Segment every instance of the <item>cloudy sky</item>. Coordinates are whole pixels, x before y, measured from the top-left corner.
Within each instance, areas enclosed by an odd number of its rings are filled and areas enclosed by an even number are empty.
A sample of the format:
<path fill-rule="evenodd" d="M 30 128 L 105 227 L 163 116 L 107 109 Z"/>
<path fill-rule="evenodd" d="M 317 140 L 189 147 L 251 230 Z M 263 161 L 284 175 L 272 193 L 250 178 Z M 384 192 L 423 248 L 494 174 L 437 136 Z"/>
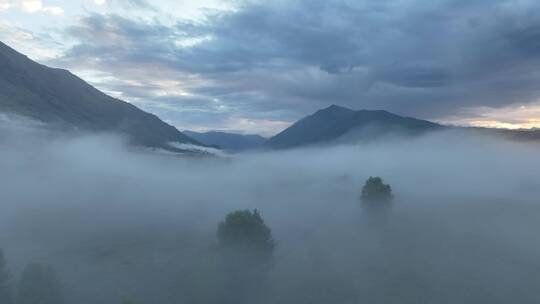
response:
<path fill-rule="evenodd" d="M 376 1 L 346 0 L 278 0 L 272 1 L 214 0 L 0 0 L 0 40 L 41 63 L 68 69 L 100 89 L 155 114 L 180 129 L 214 129 L 270 135 L 281 130 L 294 121 L 320 108 L 335 104 L 357 109 L 383 109 L 399 114 L 455 124 L 519 128 L 540 127 L 540 2 L 535 0 L 380 0 Z"/>

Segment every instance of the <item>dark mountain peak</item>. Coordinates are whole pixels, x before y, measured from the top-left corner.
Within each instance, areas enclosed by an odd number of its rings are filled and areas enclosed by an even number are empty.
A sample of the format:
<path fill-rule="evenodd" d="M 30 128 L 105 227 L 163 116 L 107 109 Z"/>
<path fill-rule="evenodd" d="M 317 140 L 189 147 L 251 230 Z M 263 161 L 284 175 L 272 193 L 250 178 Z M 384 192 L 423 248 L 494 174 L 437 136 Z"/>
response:
<path fill-rule="evenodd" d="M 302 119 L 294 124 L 290 127 L 268 140 L 267 145 L 273 148 L 288 148 L 332 141 L 354 133 L 353 137 L 363 140 L 371 140 L 393 132 L 398 133 L 415 134 L 429 130 L 436 129 L 440 127 L 439 125 L 428 121 L 396 115 L 392 113 L 382 110 L 360 110 L 356 111 L 336 105 L 332 105 Z"/>
<path fill-rule="evenodd" d="M 349 108 L 333 104 L 333 105 L 319 110 L 310 116 L 325 115 L 339 116 L 343 116 L 354 115 L 359 118 L 373 117 L 377 117 L 381 118 L 386 117 L 400 117 L 397 115 L 392 113 L 385 110 L 369 110 L 365 109 L 357 110 L 353 110 Z"/>
<path fill-rule="evenodd" d="M 349 114 L 354 112 L 354 111 L 348 108 L 333 104 L 334 105 L 332 105 L 328 107 L 317 111 L 315 114 L 319 113 L 320 114 L 338 114 L 336 115 Z"/>
<path fill-rule="evenodd" d="M 324 109 L 322 110 L 329 110 L 334 111 L 341 110 L 350 111 L 354 111 L 350 109 L 345 107 L 334 104 L 333 104 Z"/>

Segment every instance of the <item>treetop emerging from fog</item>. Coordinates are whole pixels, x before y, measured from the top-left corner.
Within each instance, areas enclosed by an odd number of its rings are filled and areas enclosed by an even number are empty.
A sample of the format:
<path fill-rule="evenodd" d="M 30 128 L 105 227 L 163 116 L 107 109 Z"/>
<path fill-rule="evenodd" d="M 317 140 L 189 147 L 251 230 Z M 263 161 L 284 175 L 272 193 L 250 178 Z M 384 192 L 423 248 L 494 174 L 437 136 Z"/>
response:
<path fill-rule="evenodd" d="M 252 211 L 246 210 L 235 211 L 227 215 L 224 221 L 219 224 L 217 234 L 219 243 L 222 248 L 248 254 L 260 258 L 267 259 L 271 257 L 274 249 L 275 244 L 271 234 L 271 230 L 267 226 L 257 210 Z"/>
<path fill-rule="evenodd" d="M 393 198 L 392 190 L 390 185 L 384 183 L 381 177 L 369 177 L 365 183 L 364 187 L 362 189 L 361 198 L 363 202 L 368 203 L 384 203 L 391 202 Z"/>

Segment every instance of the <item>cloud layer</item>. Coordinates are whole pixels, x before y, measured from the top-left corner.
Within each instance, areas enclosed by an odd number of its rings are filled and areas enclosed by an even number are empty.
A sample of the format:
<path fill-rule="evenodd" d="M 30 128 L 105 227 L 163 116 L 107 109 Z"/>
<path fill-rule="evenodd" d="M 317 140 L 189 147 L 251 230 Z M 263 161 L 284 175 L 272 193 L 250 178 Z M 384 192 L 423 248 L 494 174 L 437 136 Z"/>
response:
<path fill-rule="evenodd" d="M 65 48 L 65 54 L 50 63 L 72 69 L 82 76 L 91 75 L 92 83 L 112 94 L 121 97 L 157 114 L 181 128 L 212 128 L 249 130 L 241 126 L 241 121 L 263 122 L 260 129 L 270 133 L 314 110 L 332 103 L 357 108 L 383 109 L 423 118 L 467 122 L 478 117 L 483 108 L 513 107 L 537 102 L 540 94 L 538 90 L 540 49 L 540 5 L 535 1 L 514 1 L 508 0 L 486 1 L 440 0 L 427 2 L 418 0 L 398 1 L 295 0 L 291 1 L 230 1 L 228 10 L 205 10 L 202 18 L 189 19 L 175 18 L 173 13 L 160 11 L 160 2 L 151 6 L 146 1 L 117 1 L 116 5 L 125 9 L 98 13 L 88 12 L 62 31 L 65 39 L 74 42 Z M 139 11 L 140 15 L 125 13 L 127 7 L 130 12 Z"/>
<path fill-rule="evenodd" d="M 53 5 L 44 5 L 42 0 L 0 0 L 0 12 L 5 11 L 12 8 L 21 10 L 23 12 L 30 14 L 41 12 L 52 15 L 56 16 L 64 14 L 64 10 L 61 6 Z"/>

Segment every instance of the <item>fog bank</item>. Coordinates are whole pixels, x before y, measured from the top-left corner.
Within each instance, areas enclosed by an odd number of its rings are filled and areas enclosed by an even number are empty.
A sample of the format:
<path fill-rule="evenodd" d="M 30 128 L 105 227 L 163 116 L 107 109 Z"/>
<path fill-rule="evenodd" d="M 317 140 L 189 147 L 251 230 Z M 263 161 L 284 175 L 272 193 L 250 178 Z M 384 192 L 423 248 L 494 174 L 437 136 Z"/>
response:
<path fill-rule="evenodd" d="M 0 230 L 0 248 L 4 249 L 12 272 L 16 275 L 27 262 L 37 261 L 53 265 L 63 279 L 69 303 L 118 303 L 124 295 L 140 303 L 217 303 L 216 286 L 220 284 L 219 271 L 214 268 L 217 223 L 229 212 L 238 209 L 259 209 L 277 242 L 273 265 L 267 275 L 264 292 L 250 296 L 254 303 L 538 303 L 540 299 L 536 286 L 540 279 L 540 244 L 536 239 L 540 226 L 540 181 L 538 145 L 511 142 L 459 133 L 439 133 L 429 136 L 368 144 L 240 154 L 225 158 L 185 158 L 135 149 L 124 145 L 126 141 L 113 135 L 57 135 L 29 127 L 3 128 L 0 132 Z M 396 197 L 392 211 L 382 222 L 372 224 L 362 212 L 359 201 L 361 185 L 370 176 L 380 176 L 391 185 Z"/>

